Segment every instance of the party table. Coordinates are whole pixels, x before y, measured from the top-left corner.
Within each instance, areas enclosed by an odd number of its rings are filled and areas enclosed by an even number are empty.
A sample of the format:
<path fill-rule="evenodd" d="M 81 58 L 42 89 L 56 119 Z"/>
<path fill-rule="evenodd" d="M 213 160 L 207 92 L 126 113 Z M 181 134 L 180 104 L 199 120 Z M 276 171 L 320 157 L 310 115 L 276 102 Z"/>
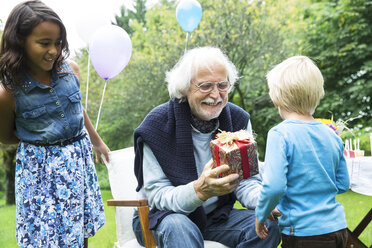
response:
<path fill-rule="evenodd" d="M 367 157 L 346 158 L 350 180 L 350 189 L 355 192 L 360 194 L 372 196 L 372 157 L 370 156 L 365 156 Z"/>
<path fill-rule="evenodd" d="M 372 196 L 372 157 L 358 157 L 354 158 L 346 158 L 350 180 L 350 189 L 355 192 L 361 194 L 365 195 Z M 353 231 L 348 230 L 349 235 L 347 247 L 368 248 L 366 245 L 361 242 L 358 238 L 359 236 L 364 230 L 372 220 L 372 207 L 370 210 Z"/>

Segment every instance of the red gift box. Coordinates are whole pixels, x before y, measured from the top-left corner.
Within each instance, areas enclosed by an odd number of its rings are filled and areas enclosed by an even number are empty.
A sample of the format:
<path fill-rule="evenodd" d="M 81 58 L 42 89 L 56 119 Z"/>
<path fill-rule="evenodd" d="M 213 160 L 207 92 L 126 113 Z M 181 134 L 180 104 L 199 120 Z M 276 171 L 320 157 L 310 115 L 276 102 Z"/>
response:
<path fill-rule="evenodd" d="M 210 142 L 210 148 L 212 153 L 212 157 L 214 161 L 214 166 L 217 167 L 223 164 L 227 164 L 230 166 L 230 170 L 226 172 L 220 174 L 220 178 L 233 173 L 239 174 L 239 180 L 245 179 L 255 175 L 259 173 L 258 165 L 257 152 L 257 144 L 254 140 L 252 135 L 245 130 L 242 130 L 235 133 L 222 131 L 221 133 L 217 134 L 217 138 Z"/>

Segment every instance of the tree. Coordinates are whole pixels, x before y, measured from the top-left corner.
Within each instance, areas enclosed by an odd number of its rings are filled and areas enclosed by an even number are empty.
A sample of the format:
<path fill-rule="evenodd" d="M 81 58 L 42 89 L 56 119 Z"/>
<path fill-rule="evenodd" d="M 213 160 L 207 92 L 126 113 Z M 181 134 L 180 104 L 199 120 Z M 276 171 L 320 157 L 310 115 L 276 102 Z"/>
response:
<path fill-rule="evenodd" d="M 258 136 L 261 151 L 264 151 L 267 127 L 276 123 L 281 120 L 269 98 L 265 78 L 265 74 L 270 67 L 279 62 L 294 50 L 295 46 L 286 41 L 282 25 L 272 26 L 273 18 L 270 16 L 275 16 L 277 22 L 285 20 L 287 16 L 275 9 L 270 1 L 238 1 L 228 0 L 208 1 L 201 1 L 203 8 L 203 18 L 197 29 L 192 33 L 187 48 L 210 45 L 217 46 L 227 53 L 239 70 L 241 77 L 235 89 L 230 95 L 230 100 L 248 110 L 252 115 L 253 126 Z M 166 1 L 158 4 L 146 12 L 145 18 L 146 22 L 141 22 L 135 19 L 131 19 L 130 26 L 134 32 L 131 38 L 134 50 L 131 60 L 123 73 L 109 81 L 100 123 L 99 131 L 112 149 L 120 148 L 131 145 L 133 131 L 152 108 L 169 99 L 164 78 L 165 72 L 171 69 L 184 52 L 186 34 L 178 24 L 175 15 L 175 3 Z M 99 89 L 92 94 L 90 106 L 96 104 L 98 110 L 99 99 L 103 85 L 103 79 L 100 83 L 92 82 L 92 89 L 96 84 Z M 90 116 L 94 118 L 95 113 L 89 112 Z M 85 66 L 81 66 L 83 74 L 84 70 Z M 96 80 L 92 76 L 92 81 Z"/>
<path fill-rule="evenodd" d="M 306 44 L 304 48 L 304 52 L 315 60 L 323 74 L 325 82 L 325 88 L 326 94 L 317 111 L 318 115 L 323 117 L 334 115 L 335 119 L 346 119 L 360 115 L 363 118 L 355 120 L 349 124 L 354 126 L 358 123 L 368 126 L 371 126 L 372 108 L 371 110 L 372 82 L 372 20 L 371 16 L 372 8 L 372 1 L 358 0 L 344 0 L 340 1 L 313 1 L 310 7 L 305 10 L 303 16 L 305 22 L 307 23 L 303 39 Z"/>
<path fill-rule="evenodd" d="M 130 23 L 132 20 L 136 20 L 141 23 L 146 24 L 145 13 L 146 15 L 146 0 L 137 0 L 133 3 L 134 11 L 128 8 L 123 5 L 120 8 L 120 15 L 116 15 L 115 17 L 116 25 L 121 27 L 125 30 L 126 30 L 130 37 L 131 35 L 132 37 L 134 30 L 130 27 Z"/>
<path fill-rule="evenodd" d="M 240 77 L 234 89 L 229 96 L 229 100 L 235 103 L 248 111 L 251 115 L 251 119 L 254 131 L 257 135 L 256 139 L 258 142 L 260 152 L 263 156 L 265 148 L 266 135 L 269 128 L 280 121 L 280 117 L 273 105 L 268 94 L 268 90 L 265 75 L 274 65 L 280 62 L 287 57 L 296 53 L 298 47 L 296 43 L 288 41 L 286 37 L 294 35 L 288 35 L 293 31 L 287 27 L 289 16 L 296 16 L 299 10 L 291 8 L 291 4 L 286 1 L 202 1 L 203 11 L 203 17 L 199 27 L 195 32 L 194 45 L 211 45 L 219 47 L 226 52 L 228 56 L 237 67 Z M 292 1 L 293 4 L 301 1 Z"/>
<path fill-rule="evenodd" d="M 187 48 L 210 45 L 219 47 L 226 52 L 238 69 L 240 77 L 235 88 L 230 94 L 229 99 L 245 109 L 251 114 L 253 127 L 256 133 L 260 153 L 264 154 L 267 131 L 281 120 L 269 97 L 265 75 L 275 65 L 290 56 L 300 54 L 308 55 L 317 62 L 325 78 L 326 97 L 322 101 L 316 113 L 318 117 L 330 117 L 329 110 L 336 116 L 348 116 L 348 112 L 357 112 L 370 113 L 371 77 L 371 25 L 367 15 L 371 6 L 368 2 L 348 1 L 340 1 L 333 3 L 326 1 L 297 0 L 237 1 L 230 0 L 222 1 L 199 0 L 203 7 L 203 17 L 197 29 L 191 33 Z M 175 17 L 175 2 L 162 1 L 146 12 L 145 23 L 132 18 L 130 25 L 134 32 L 131 38 L 134 50 L 131 60 L 124 72 L 115 78 L 110 80 L 103 112 L 100 132 L 114 148 L 132 145 L 132 132 L 152 108 L 168 99 L 165 81 L 165 72 L 171 69 L 184 51 L 186 34 L 179 26 Z M 95 76 L 98 81 L 91 84 L 96 98 L 92 98 L 92 104 L 97 110 L 104 81 Z M 362 120 L 366 123 L 371 119 L 366 117 Z M 89 113 L 91 117 L 97 113 Z M 345 101 L 350 104 L 344 106 Z"/>
<path fill-rule="evenodd" d="M 163 25 L 171 20 L 171 16 L 175 13 L 166 6 L 155 5 L 151 11 L 146 13 L 146 24 L 135 20 L 131 21 L 131 26 L 134 32 L 131 38 L 134 49 L 131 59 L 129 63 L 122 73 L 113 79 L 109 80 L 102 111 L 99 129 L 100 134 L 112 150 L 133 145 L 132 137 L 134 129 L 138 126 L 149 111 L 156 106 L 168 100 L 168 95 L 165 82 L 165 71 L 169 70 L 175 61 L 182 53 L 184 47 L 171 45 L 173 49 L 166 49 L 176 38 L 169 34 L 170 39 L 161 37 L 166 29 Z M 96 117 L 104 80 L 93 73 L 91 80 L 91 89 L 89 105 L 92 106 L 89 110 L 89 115 L 93 121 Z M 87 54 L 84 50 L 77 58 L 81 68 L 82 75 L 86 74 L 85 63 Z M 82 84 L 82 88 L 86 87 Z M 181 31 L 178 32 L 182 35 Z"/>

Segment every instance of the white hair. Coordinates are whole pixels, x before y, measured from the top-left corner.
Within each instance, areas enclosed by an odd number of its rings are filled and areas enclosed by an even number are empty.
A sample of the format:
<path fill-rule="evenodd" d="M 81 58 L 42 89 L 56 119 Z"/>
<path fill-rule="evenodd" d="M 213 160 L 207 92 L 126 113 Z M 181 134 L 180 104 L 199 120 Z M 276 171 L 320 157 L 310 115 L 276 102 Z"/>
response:
<path fill-rule="evenodd" d="M 227 79 L 232 87 L 236 81 L 238 77 L 238 73 L 235 66 L 228 58 L 219 48 L 206 46 L 208 47 L 201 47 L 192 49 L 186 52 L 180 59 L 174 67 L 170 71 L 166 73 L 166 79 L 165 79 L 168 84 L 168 89 L 169 95 L 171 99 L 179 99 L 183 102 L 186 98 L 186 94 L 190 86 L 190 82 L 194 79 L 197 73 L 200 68 L 206 68 L 213 72 L 214 65 L 218 64 L 224 66 L 227 74 Z"/>

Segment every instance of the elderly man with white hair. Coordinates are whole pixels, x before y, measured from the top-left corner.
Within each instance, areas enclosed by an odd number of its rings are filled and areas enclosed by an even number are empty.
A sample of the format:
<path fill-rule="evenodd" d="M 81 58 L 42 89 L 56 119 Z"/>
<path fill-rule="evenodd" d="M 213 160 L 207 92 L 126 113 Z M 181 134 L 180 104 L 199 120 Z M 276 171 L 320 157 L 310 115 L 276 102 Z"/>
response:
<path fill-rule="evenodd" d="M 166 77 L 170 98 L 168 102 L 153 109 L 134 132 L 135 162 L 135 171 L 138 182 L 137 189 L 142 198 L 148 198 L 150 206 L 150 226 L 159 247 L 186 248 L 203 247 L 203 240 L 213 240 L 230 247 L 277 247 L 280 241 L 280 236 L 277 220 L 267 220 L 266 225 L 270 234 L 267 239 L 262 240 L 255 234 L 255 214 L 254 209 L 258 201 L 261 185 L 261 174 L 243 180 L 239 183 L 238 174 L 233 174 L 220 178 L 219 174 L 229 170 L 228 164 L 213 168 L 212 156 L 209 146 L 210 141 L 215 138 L 218 129 L 226 131 L 237 131 L 244 129 L 252 132 L 249 114 L 241 108 L 228 102 L 228 94 L 239 76 L 234 65 L 220 49 L 213 47 L 201 47 L 187 51 Z M 139 242 L 143 244 L 143 239 L 138 217 L 136 214 L 133 220 L 133 227 Z M 246 209 L 234 209 L 233 206 L 237 199 Z"/>

